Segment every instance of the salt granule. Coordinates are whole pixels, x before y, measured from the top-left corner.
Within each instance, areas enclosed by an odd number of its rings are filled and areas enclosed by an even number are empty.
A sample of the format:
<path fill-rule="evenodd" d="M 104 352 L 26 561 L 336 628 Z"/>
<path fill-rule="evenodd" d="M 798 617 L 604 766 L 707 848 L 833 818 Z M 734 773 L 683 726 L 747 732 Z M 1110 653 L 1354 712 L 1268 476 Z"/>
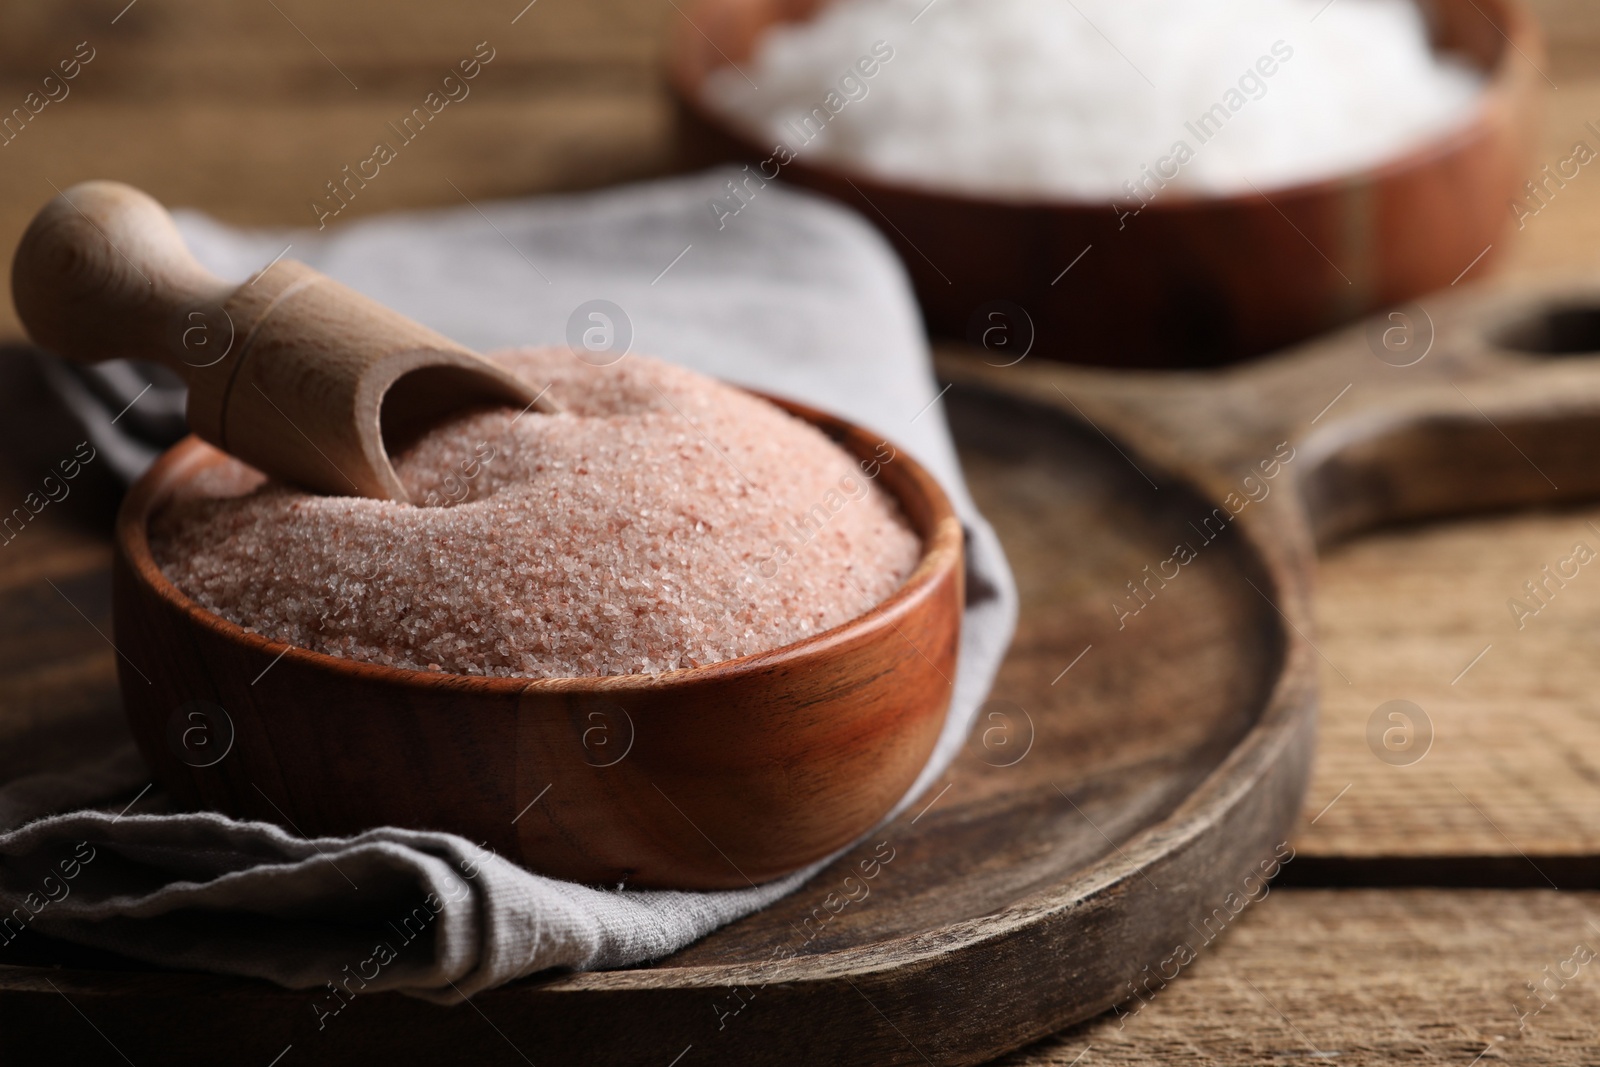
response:
<path fill-rule="evenodd" d="M 1016 198 L 1035 196 L 1146 202 L 1153 196 L 1242 193 L 1331 177 L 1389 160 L 1468 121 L 1480 100 L 1483 76 L 1462 61 L 1433 53 L 1421 12 L 1408 0 L 1138 0 L 836 0 L 809 22 L 778 25 L 762 35 L 749 61 L 713 71 L 702 89 L 706 104 L 777 152 L 766 174 L 790 157 L 827 160 L 864 174 L 928 188 Z M 1162 172 L 1163 187 L 1145 177 L 1145 167 Z"/>
<path fill-rule="evenodd" d="M 155 560 L 170 580 L 203 607 L 269 638 L 337 656 L 398 667 L 479 675 L 558 677 L 646 674 L 710 664 L 785 645 L 856 618 L 899 588 L 918 562 L 921 544 L 893 501 L 850 456 L 814 428 L 764 401 L 679 367 L 636 356 L 607 368 L 588 366 L 562 348 L 498 353 L 493 357 L 562 401 L 561 415 L 493 409 L 467 413 L 432 431 L 393 460 L 415 504 L 310 494 L 272 481 L 233 459 L 209 469 L 152 520 L 150 538 Z"/>

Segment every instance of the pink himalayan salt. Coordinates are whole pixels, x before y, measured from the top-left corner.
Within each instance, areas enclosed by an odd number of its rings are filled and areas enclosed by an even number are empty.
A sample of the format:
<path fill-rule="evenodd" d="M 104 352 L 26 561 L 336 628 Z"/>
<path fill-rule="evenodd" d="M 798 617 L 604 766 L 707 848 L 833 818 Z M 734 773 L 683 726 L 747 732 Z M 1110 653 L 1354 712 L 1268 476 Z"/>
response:
<path fill-rule="evenodd" d="M 385 665 L 475 675 L 555 677 L 645 674 L 710 664 L 788 644 L 860 616 L 902 584 L 920 557 L 920 543 L 893 502 L 850 456 L 813 427 L 766 402 L 684 369 L 638 356 L 602 369 L 582 363 L 563 348 L 502 352 L 493 357 L 559 399 L 566 411 L 556 415 L 498 409 L 464 413 L 394 458 L 398 474 L 418 506 L 359 498 L 318 496 L 284 486 L 233 460 L 209 470 L 152 521 L 151 546 L 164 573 L 198 604 L 250 630 L 318 652 Z"/>

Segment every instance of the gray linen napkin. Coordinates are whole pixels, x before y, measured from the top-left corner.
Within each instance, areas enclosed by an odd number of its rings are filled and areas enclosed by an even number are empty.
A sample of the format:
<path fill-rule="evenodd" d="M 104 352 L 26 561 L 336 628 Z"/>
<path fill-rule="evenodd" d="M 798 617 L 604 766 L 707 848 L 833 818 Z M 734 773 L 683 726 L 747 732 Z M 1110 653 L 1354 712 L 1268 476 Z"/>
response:
<path fill-rule="evenodd" d="M 476 349 L 568 341 L 643 352 L 841 414 L 905 447 L 940 478 L 962 516 L 969 537 L 968 600 L 952 707 L 936 751 L 900 808 L 938 779 L 962 745 L 1013 633 L 1017 596 L 1000 546 L 965 489 L 942 413 L 919 320 L 901 268 L 874 230 L 850 213 L 807 195 L 768 185 L 721 227 L 708 201 L 727 197 L 731 172 L 714 172 L 587 195 L 474 205 L 371 219 L 324 231 L 240 232 L 190 212 L 179 218 L 196 256 L 221 275 L 240 281 L 285 252 Z M 0 944 L 24 927 L 160 964 L 262 977 L 292 988 L 315 988 L 360 973 L 359 991 L 393 989 L 446 1002 L 548 968 L 616 968 L 663 956 L 795 889 L 822 865 L 758 887 L 716 893 L 596 888 L 537 876 L 452 834 L 380 828 L 352 837 L 309 840 L 279 827 L 204 813 L 171 813 L 157 790 L 117 807 L 150 779 L 136 752 L 118 742 L 91 761 L 10 780 L 0 793 Z M 51 371 L 64 398 L 95 440 L 130 475 L 153 453 L 118 435 L 102 407 L 144 388 L 136 373 L 124 367 L 82 378 Z M 165 384 L 137 400 L 148 413 L 125 424 L 171 433 L 175 398 Z"/>

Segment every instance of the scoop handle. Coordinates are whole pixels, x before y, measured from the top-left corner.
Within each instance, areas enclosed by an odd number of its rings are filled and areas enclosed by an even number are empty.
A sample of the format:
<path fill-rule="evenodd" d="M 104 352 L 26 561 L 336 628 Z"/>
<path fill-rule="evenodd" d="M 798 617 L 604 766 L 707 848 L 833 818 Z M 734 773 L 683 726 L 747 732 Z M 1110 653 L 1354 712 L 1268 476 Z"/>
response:
<path fill-rule="evenodd" d="M 300 263 L 279 257 L 237 289 L 215 277 L 191 256 L 171 217 L 155 199 L 120 182 L 92 181 L 73 186 L 46 205 L 31 222 L 14 256 L 12 289 L 18 314 L 34 342 L 80 364 L 125 357 L 157 362 L 179 373 L 188 385 L 187 417 L 191 431 L 216 446 L 278 478 L 325 492 L 403 501 L 408 497 L 387 455 L 386 434 L 400 442 L 454 413 L 481 404 L 503 404 L 554 413 L 560 405 L 496 364 Z"/>
<path fill-rule="evenodd" d="M 18 315 L 34 342 L 71 361 L 87 364 L 115 358 L 132 358 L 159 363 L 179 373 L 191 386 L 208 361 L 203 349 L 218 340 L 210 333 L 216 313 L 233 289 L 194 260 L 168 212 L 151 196 L 122 183 L 89 180 L 60 193 L 35 215 L 17 248 L 12 267 L 12 295 Z"/>

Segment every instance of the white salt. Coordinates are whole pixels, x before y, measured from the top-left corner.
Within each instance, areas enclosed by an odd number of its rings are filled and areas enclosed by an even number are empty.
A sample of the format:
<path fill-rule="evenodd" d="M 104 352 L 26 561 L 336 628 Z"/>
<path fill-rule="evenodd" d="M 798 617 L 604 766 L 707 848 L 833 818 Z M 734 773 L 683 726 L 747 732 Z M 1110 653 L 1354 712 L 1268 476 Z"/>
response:
<path fill-rule="evenodd" d="M 1193 194 L 1242 193 L 1330 177 L 1387 160 L 1466 123 L 1477 107 L 1484 78 L 1464 62 L 1432 51 L 1423 17 L 1410 0 L 1088 0 L 881 0 L 836 0 L 810 22 L 776 26 L 761 37 L 751 60 L 712 72 L 703 89 L 706 104 L 778 153 L 768 173 L 791 152 L 861 173 L 927 188 L 1005 197 L 1144 200 L 1167 192 L 1143 176 L 1143 168 L 1162 171 L 1163 183 Z"/>
<path fill-rule="evenodd" d="M 163 573 L 200 605 L 262 635 L 316 651 L 384 665 L 478 675 L 557 677 L 645 674 L 714 663 L 788 644 L 855 618 L 898 589 L 920 558 L 920 543 L 893 502 L 855 460 L 814 428 L 762 400 L 680 368 L 637 356 L 599 369 L 554 349 L 499 353 L 494 357 L 562 401 L 560 415 L 497 409 L 464 414 L 395 457 L 397 473 L 418 505 L 311 494 L 272 482 L 236 461 L 209 470 L 152 521 L 151 546 Z"/>

